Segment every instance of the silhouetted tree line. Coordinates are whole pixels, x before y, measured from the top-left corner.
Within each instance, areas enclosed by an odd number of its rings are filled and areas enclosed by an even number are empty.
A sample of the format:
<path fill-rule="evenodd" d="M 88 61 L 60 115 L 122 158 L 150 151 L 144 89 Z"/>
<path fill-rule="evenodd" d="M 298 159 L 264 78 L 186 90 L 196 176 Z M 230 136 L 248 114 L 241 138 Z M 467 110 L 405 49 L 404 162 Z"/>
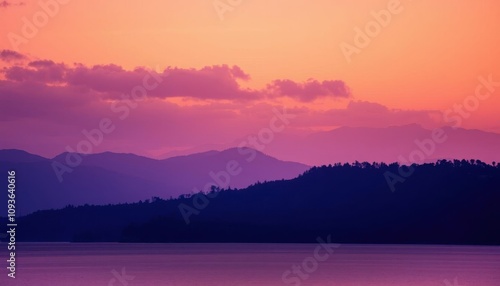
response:
<path fill-rule="evenodd" d="M 387 172 L 398 172 L 399 164 L 356 162 L 352 164 L 337 164 L 312 168 L 295 179 L 257 183 L 245 189 L 213 189 L 217 194 L 201 212 L 190 217 L 190 223 L 186 224 L 179 210 L 179 204 L 193 204 L 189 194 L 170 199 L 156 197 L 136 203 L 98 206 L 68 206 L 64 209 L 39 211 L 17 220 L 22 229 L 18 234 L 19 241 L 138 242 L 314 242 L 316 237 L 331 234 L 335 242 L 346 243 L 407 243 L 448 244 L 500 244 L 500 207 L 500 164 L 489 165 L 478 160 L 441 160 L 435 163 L 413 165 L 414 173 L 402 183 L 398 184 L 396 192 L 391 192 L 383 174 Z"/>

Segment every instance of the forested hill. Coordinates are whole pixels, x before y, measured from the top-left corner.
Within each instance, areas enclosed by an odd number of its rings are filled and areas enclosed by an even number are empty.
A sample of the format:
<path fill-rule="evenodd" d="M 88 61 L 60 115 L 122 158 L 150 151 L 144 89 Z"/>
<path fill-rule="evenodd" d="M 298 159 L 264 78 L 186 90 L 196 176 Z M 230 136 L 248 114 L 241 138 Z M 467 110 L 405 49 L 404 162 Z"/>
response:
<path fill-rule="evenodd" d="M 362 163 L 315 167 L 295 179 L 258 183 L 242 190 L 215 190 L 209 195 L 184 196 L 171 200 L 156 198 L 150 201 L 119 205 L 67 207 L 63 209 L 40 211 L 18 220 L 18 239 L 27 241 L 95 241 L 148 242 L 315 242 L 316 237 L 331 234 L 333 241 L 343 243 L 414 243 L 437 244 L 500 244 L 500 165 L 488 165 L 479 161 L 443 161 L 433 164 L 413 165 L 412 169 L 404 168 L 399 169 L 397 164 L 374 164 Z"/>

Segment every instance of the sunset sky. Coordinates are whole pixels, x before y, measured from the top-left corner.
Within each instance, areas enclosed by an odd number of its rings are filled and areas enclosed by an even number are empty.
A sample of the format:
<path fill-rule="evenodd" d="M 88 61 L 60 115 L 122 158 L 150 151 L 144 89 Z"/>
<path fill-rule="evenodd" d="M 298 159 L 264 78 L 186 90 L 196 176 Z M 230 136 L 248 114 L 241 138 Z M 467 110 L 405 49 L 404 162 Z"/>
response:
<path fill-rule="evenodd" d="M 254 0 L 230 1 L 197 0 L 193 1 L 153 0 L 144 1 L 118 0 L 72 0 L 65 4 L 47 0 L 47 13 L 37 0 L 0 1 L 0 122 L 0 148 L 18 148 L 50 157 L 65 151 L 65 146 L 75 146 L 82 137 L 82 130 L 97 128 L 102 118 L 110 118 L 116 127 L 94 151 L 130 152 L 155 157 L 173 151 L 208 144 L 226 144 L 264 128 L 273 114 L 273 107 L 285 108 L 297 116 L 284 132 L 302 134 L 344 126 L 382 127 L 415 123 L 430 128 L 451 124 L 442 118 L 444 112 L 474 95 L 482 76 L 500 83 L 500 2 L 495 0 L 470 1 L 466 0 L 362 0 Z M 500 92 L 493 91 L 488 99 L 482 100 L 460 127 L 500 133 Z M 161 77 L 158 87 L 148 91 L 148 97 L 126 114 L 112 111 L 112 106 L 123 104 L 122 94 L 128 94 L 150 74 L 151 84 Z M 391 17 L 359 51 L 348 60 L 340 47 L 343 43 L 354 46 L 358 28 L 364 30 L 381 14 Z M 389 7 L 397 8 L 398 13 L 385 12 Z M 225 5 L 231 9 L 216 11 Z"/>

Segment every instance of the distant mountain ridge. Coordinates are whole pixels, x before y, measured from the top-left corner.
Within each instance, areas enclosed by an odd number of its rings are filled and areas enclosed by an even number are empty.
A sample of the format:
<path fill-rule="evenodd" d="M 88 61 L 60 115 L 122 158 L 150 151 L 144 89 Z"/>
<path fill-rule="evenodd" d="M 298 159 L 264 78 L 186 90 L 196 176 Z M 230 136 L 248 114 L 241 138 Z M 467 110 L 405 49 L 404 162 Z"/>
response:
<path fill-rule="evenodd" d="M 4 150 L 0 150 L 0 161 L 3 162 L 41 162 L 47 160 L 47 158 L 29 153 L 23 150 L 13 149 L 2 149 Z"/>
<path fill-rule="evenodd" d="M 417 124 L 382 127 L 341 127 L 328 131 L 316 132 L 303 136 L 280 133 L 275 136 L 274 140 L 261 151 L 277 159 L 302 163 L 307 165 L 318 166 L 332 164 L 337 162 L 350 163 L 355 161 L 378 162 L 400 162 L 400 157 L 407 159 L 412 152 L 421 150 L 414 141 L 425 141 L 432 138 L 433 130 L 427 129 Z M 500 134 L 481 130 L 445 127 L 441 127 L 447 139 L 441 143 L 436 143 L 435 151 L 425 157 L 422 162 L 434 162 L 440 159 L 477 159 L 487 162 L 500 161 L 500 154 L 498 150 L 500 145 Z M 241 140 L 237 140 L 229 144 L 198 146 L 182 151 L 175 151 L 170 154 L 185 155 L 193 151 L 202 152 L 212 149 L 227 149 L 238 145 Z"/>
<path fill-rule="evenodd" d="M 232 148 L 224 151 L 215 151 L 176 157 L 163 160 L 158 160 L 131 154 L 123 154 L 108 152 L 96 154 L 83 155 L 81 164 L 63 175 L 63 181 L 59 182 L 52 166 L 53 162 L 66 163 L 65 157 L 69 153 L 63 153 L 51 159 L 45 158 L 19 150 L 0 150 L 0 171 L 5 172 L 12 169 L 16 170 L 20 213 L 29 213 L 39 209 L 58 208 L 68 205 L 123 203 L 149 199 L 154 196 L 167 198 L 198 191 L 211 182 L 217 185 L 221 182 L 232 187 L 242 188 L 257 182 L 293 178 L 310 168 L 303 164 L 281 161 L 249 148 L 241 149 Z M 226 175 L 229 162 L 234 163 L 239 173 L 235 175 Z M 0 205 L 0 211 L 4 211 L 6 204 Z M 220 182 L 214 182 L 217 177 Z"/>
<path fill-rule="evenodd" d="M 279 159 L 292 161 L 317 166 L 339 162 L 352 162 L 356 161 L 377 162 L 401 162 L 401 157 L 407 160 L 412 152 L 423 152 L 416 141 L 428 143 L 433 137 L 433 130 L 426 129 L 416 124 L 400 126 L 393 126 L 384 128 L 354 127 L 342 127 L 329 131 L 313 133 L 305 137 L 290 140 L 285 137 L 280 139 L 278 138 L 266 147 L 265 152 L 271 156 Z M 500 134 L 481 131 L 447 127 L 442 127 L 442 131 L 445 138 L 444 142 L 434 142 L 435 148 L 432 152 L 424 153 L 424 160 L 416 163 L 434 162 L 440 159 L 477 159 L 487 162 L 500 161 Z"/>

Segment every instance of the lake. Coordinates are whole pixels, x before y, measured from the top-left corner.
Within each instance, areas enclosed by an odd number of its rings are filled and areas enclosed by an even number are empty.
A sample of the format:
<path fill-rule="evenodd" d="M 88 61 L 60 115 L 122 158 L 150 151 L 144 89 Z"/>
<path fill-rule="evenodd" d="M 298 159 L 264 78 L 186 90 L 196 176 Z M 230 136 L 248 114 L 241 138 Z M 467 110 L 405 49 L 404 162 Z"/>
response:
<path fill-rule="evenodd" d="M 500 286 L 500 247 L 440 246 L 364 245 L 276 244 L 126 244 L 104 243 L 79 244 L 69 243 L 25 243 L 17 245 L 17 264 L 16 279 L 7 278 L 7 269 L 2 267 L 0 285 L 26 285 L 33 286 L 84 285 L 123 286 L 146 285 L 187 286 L 202 285 L 226 286 L 247 285 L 317 285 L 350 286 Z M 6 244 L 2 242 L 0 254 L 4 266 L 7 258 Z"/>

